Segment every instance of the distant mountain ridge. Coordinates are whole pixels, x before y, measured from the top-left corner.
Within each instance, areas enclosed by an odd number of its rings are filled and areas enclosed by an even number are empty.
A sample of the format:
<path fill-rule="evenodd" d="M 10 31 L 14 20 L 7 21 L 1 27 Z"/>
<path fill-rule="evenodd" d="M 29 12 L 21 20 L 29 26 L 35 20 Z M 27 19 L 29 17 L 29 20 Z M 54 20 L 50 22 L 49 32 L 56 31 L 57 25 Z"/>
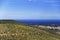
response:
<path fill-rule="evenodd" d="M 4 24 L 7 23 L 21 23 L 16 21 L 17 20 L 0 20 L 0 23 Z"/>

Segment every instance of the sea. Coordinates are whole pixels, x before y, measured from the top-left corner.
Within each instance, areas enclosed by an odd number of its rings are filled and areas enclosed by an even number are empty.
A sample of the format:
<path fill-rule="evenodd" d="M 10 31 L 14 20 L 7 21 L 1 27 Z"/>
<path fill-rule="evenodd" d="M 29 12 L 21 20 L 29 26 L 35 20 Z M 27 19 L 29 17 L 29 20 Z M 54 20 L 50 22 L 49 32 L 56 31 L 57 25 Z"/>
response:
<path fill-rule="evenodd" d="M 55 24 L 56 25 L 60 25 L 60 20 L 18 20 L 16 21 L 21 22 L 25 24 L 34 25 L 45 25 L 43 24 L 47 25 L 50 25 Z"/>

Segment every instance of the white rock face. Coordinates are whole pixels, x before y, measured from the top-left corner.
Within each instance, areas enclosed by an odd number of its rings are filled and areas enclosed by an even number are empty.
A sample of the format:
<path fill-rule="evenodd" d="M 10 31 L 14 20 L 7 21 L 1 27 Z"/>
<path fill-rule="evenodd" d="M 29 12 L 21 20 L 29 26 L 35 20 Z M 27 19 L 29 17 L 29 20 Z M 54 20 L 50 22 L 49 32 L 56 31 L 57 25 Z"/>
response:
<path fill-rule="evenodd" d="M 60 26 L 56 27 L 46 26 L 41 26 L 39 25 L 38 27 L 46 28 L 51 29 L 56 29 L 60 30 Z"/>

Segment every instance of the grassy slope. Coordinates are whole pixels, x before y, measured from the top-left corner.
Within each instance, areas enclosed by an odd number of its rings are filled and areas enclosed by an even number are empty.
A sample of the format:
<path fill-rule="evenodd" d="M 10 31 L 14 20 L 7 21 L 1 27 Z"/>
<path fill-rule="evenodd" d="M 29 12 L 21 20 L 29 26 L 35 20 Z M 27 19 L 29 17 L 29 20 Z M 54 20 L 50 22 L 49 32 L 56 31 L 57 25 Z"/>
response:
<path fill-rule="evenodd" d="M 13 40 L 60 40 L 60 36 L 49 32 L 48 30 L 42 30 L 44 29 L 37 27 L 39 28 L 35 27 L 31 27 L 20 23 L 21 24 L 16 23 L 18 24 L 14 23 L 16 24 L 12 23 L 5 23 L 3 24 L 4 23 L 0 24 L 0 34 L 8 34 L 8 36 L 5 35 L 1 36 L 0 35 L 0 39 L 6 40 L 10 40 L 8 39 Z M 13 34 L 15 35 L 10 35 Z"/>

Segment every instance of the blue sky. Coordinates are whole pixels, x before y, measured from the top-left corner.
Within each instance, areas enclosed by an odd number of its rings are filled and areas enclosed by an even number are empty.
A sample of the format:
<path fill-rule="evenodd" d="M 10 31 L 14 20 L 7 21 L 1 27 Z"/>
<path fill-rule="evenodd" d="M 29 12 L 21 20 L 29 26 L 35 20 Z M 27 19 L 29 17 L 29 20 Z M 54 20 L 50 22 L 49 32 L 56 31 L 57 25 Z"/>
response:
<path fill-rule="evenodd" d="M 0 19 L 60 19 L 60 0 L 0 0 Z"/>

